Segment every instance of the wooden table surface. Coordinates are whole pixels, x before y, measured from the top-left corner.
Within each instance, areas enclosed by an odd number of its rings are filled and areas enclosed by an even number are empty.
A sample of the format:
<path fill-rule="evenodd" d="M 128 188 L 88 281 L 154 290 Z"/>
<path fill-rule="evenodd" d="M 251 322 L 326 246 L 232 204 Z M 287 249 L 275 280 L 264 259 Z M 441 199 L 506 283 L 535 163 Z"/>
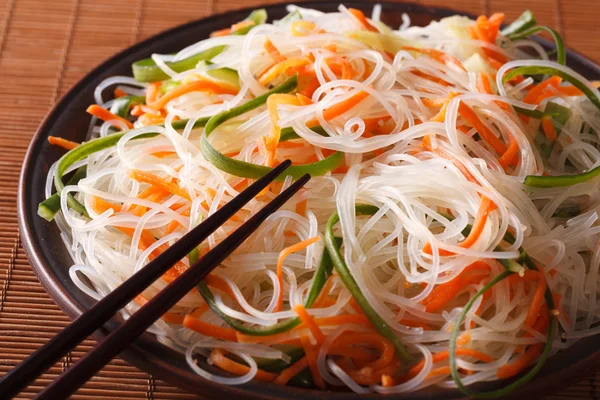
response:
<path fill-rule="evenodd" d="M 0 185 L 0 377 L 67 324 L 69 320 L 42 289 L 31 269 L 20 243 L 16 212 L 17 184 L 23 158 L 30 140 L 40 121 L 58 97 L 96 65 L 113 54 L 145 38 L 179 24 L 231 9 L 261 5 L 264 0 L 0 0 L 0 76 L 2 80 L 0 92 L 0 165 L 3 175 Z M 505 12 L 509 21 L 527 8 L 532 9 L 540 23 L 556 28 L 563 36 L 568 46 L 600 63 L 600 2 L 579 0 L 422 0 L 415 3 L 443 6 L 475 14 L 488 14 L 499 11 Z M 196 397 L 171 386 L 117 359 L 108 366 L 72 397 L 80 399 L 191 399 Z M 75 362 L 95 342 L 88 340 L 65 357 L 25 392 L 21 398 L 30 398 L 44 385 Z M 570 399 L 597 398 L 597 387 L 600 383 L 600 376 L 579 382 L 550 399 Z"/>

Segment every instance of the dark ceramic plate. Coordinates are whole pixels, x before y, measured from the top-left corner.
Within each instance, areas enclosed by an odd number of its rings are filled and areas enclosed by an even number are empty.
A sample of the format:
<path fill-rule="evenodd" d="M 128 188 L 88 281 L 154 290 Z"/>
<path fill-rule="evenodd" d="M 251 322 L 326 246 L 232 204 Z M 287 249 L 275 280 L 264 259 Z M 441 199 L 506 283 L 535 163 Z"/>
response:
<path fill-rule="evenodd" d="M 34 270 L 42 284 L 56 302 L 70 317 L 75 318 L 92 305 L 93 300 L 75 287 L 68 275 L 68 267 L 73 263 L 60 238 L 57 227 L 37 216 L 37 206 L 44 196 L 45 181 L 50 165 L 62 155 L 63 151 L 47 144 L 48 135 L 60 136 L 75 141 L 83 141 L 90 119 L 85 112 L 86 107 L 93 102 L 93 92 L 98 83 L 112 75 L 131 75 L 131 62 L 147 57 L 152 53 L 170 53 L 209 36 L 210 32 L 226 27 L 246 17 L 251 9 L 247 9 L 214 16 L 186 24 L 155 36 L 116 55 L 93 70 L 70 90 L 53 109 L 42 123 L 31 143 L 24 164 L 21 177 L 18 203 L 19 221 L 24 246 Z M 324 392 L 255 382 L 233 387 L 215 384 L 196 375 L 188 367 L 182 355 L 157 342 L 152 335 L 145 334 L 122 354 L 126 360 L 157 377 L 194 392 L 211 397 L 255 399 L 307 399 L 323 398 L 339 400 L 382 399 L 380 395 L 359 395 L 349 392 Z M 570 348 L 552 357 L 534 380 L 520 389 L 518 393 L 519 398 L 536 397 L 554 392 L 575 382 L 586 375 L 594 373 L 600 366 L 600 335 L 579 341 Z M 393 26 L 399 26 L 403 12 L 410 14 L 413 25 L 424 25 L 433 20 L 460 13 L 446 9 L 426 7 L 412 4 L 383 3 L 382 19 Z M 590 79 L 600 79 L 600 66 L 571 51 L 568 56 L 570 66 Z M 462 398 L 459 391 L 431 388 L 405 396 L 413 398 Z M 338 2 L 310 2 L 309 7 L 331 12 L 337 10 Z M 284 5 L 266 6 L 270 20 L 283 17 L 286 13 Z M 116 318 L 95 334 L 96 339 L 102 339 L 122 321 Z M 371 12 L 372 5 L 365 1 L 350 0 L 343 3 Z M 504 384 L 499 382 L 477 386 L 481 390 L 490 390 Z"/>

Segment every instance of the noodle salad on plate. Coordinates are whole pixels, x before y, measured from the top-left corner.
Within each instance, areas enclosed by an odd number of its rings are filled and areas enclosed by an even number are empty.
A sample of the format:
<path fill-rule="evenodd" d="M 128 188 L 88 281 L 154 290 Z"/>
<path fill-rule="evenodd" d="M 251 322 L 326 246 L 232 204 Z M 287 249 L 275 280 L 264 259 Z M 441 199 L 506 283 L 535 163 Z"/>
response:
<path fill-rule="evenodd" d="M 359 393 L 404 393 L 432 386 L 458 388 L 471 397 L 504 396 L 535 376 L 547 358 L 581 338 L 600 333 L 599 274 L 600 95 L 597 85 L 568 67 L 562 38 L 552 29 L 538 25 L 529 11 L 503 29 L 503 13 L 471 19 L 455 15 L 419 28 L 404 14 L 399 28 L 382 23 L 382 7 L 376 4 L 371 15 L 341 5 L 335 14 L 288 5 L 288 16 L 268 24 L 265 10 L 256 10 L 245 19 L 171 55 L 155 54 L 132 65 L 133 77 L 113 76 L 95 88 L 95 103 L 86 110 L 93 116 L 86 143 L 77 143 L 53 136 L 48 141 L 69 151 L 51 167 L 39 216 L 56 223 L 73 260 L 69 273 L 77 287 L 96 300 L 103 297 L 281 161 L 291 159 L 294 165 L 186 257 L 176 264 L 122 312 L 128 317 L 300 176 L 308 172 L 314 178 L 224 262 L 149 329 L 161 343 L 183 352 L 191 369 L 208 380 L 233 386 L 253 380 L 326 389 L 341 386 Z M 475 392 L 471 384 L 516 377 L 493 392 Z M 544 32 L 553 37 L 557 50 L 549 52 L 529 36 Z"/>

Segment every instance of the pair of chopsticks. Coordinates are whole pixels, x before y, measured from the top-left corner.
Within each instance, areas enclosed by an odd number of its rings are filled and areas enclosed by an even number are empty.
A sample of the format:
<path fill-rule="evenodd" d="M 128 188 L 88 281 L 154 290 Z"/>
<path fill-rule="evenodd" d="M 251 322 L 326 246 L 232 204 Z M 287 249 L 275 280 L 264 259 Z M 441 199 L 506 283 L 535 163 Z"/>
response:
<path fill-rule="evenodd" d="M 3 377 L 0 381 L 0 396 L 3 400 L 12 398 L 50 367 L 64 355 L 114 316 L 140 293 L 163 275 L 170 267 L 189 253 L 264 189 L 292 164 L 286 160 L 255 182 L 215 213 L 184 236 L 75 320 L 61 332 Z M 144 332 L 158 319 L 171 308 L 249 237 L 265 219 L 277 210 L 299 190 L 310 179 L 310 175 L 305 174 L 254 215 L 234 232 L 150 300 L 81 359 L 38 394 L 37 399 L 60 399 L 68 397 Z"/>

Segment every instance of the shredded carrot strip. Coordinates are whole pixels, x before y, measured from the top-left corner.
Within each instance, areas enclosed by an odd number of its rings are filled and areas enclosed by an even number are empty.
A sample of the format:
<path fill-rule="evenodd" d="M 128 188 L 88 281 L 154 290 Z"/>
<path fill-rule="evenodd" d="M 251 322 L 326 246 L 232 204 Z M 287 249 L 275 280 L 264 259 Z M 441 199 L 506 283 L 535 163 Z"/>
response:
<path fill-rule="evenodd" d="M 292 105 L 299 105 L 298 97 L 290 94 L 271 94 L 267 100 L 267 106 L 272 126 L 270 135 L 262 137 L 265 148 L 267 151 L 267 156 L 266 165 L 270 167 L 274 166 L 276 151 L 279 144 L 281 129 L 279 125 L 279 116 L 277 106 L 285 104 Z"/>
<path fill-rule="evenodd" d="M 540 271 L 526 270 L 523 276 L 515 275 L 509 277 L 509 282 L 521 281 L 537 281 L 537 284 L 533 299 L 531 301 L 530 307 L 524 325 L 531 328 L 535 323 L 537 319 L 544 301 L 544 295 L 547 284 L 544 275 Z"/>
<path fill-rule="evenodd" d="M 79 143 L 62 138 L 53 136 L 49 136 L 48 141 L 51 145 L 55 145 L 63 148 L 67 150 L 71 150 L 79 146 L 80 145 Z"/>
<path fill-rule="evenodd" d="M 459 112 L 477 131 L 484 141 L 485 141 L 499 154 L 504 154 L 507 149 L 505 144 L 497 138 L 494 134 L 479 118 L 473 109 L 466 105 L 465 103 L 461 102 L 459 106 Z"/>
<path fill-rule="evenodd" d="M 215 288 L 228 295 L 233 299 L 235 299 L 235 295 L 227 283 L 221 278 L 213 274 L 209 274 L 204 278 L 204 282 L 209 286 Z"/>
<path fill-rule="evenodd" d="M 123 91 L 123 90 L 118 87 L 116 88 L 115 88 L 113 92 L 114 98 L 118 98 L 122 97 L 127 96 L 127 93 Z"/>
<path fill-rule="evenodd" d="M 303 106 L 313 104 L 313 101 L 308 97 L 300 93 L 296 93 L 296 97 L 298 98 L 299 104 Z"/>
<path fill-rule="evenodd" d="M 215 365 L 222 369 L 235 375 L 245 375 L 250 371 L 250 367 L 247 366 L 234 361 L 230 359 L 224 355 L 223 350 L 219 349 L 214 349 L 211 353 L 210 358 Z M 267 372 L 260 369 L 259 368 L 254 378 L 255 379 L 261 381 L 270 382 L 276 379 L 277 375 L 274 373 Z"/>
<path fill-rule="evenodd" d="M 326 121 L 328 121 L 334 118 L 343 114 L 358 104 L 369 96 L 368 92 L 360 91 L 349 98 L 338 103 L 330 107 L 323 111 L 323 116 Z M 307 127 L 313 127 L 319 124 L 318 119 L 315 118 L 307 122 Z"/>
<path fill-rule="evenodd" d="M 118 121 L 126 125 L 129 129 L 133 129 L 133 124 L 129 121 L 112 113 L 104 108 L 95 104 L 88 107 L 86 111 L 90 114 L 98 118 L 103 121 Z M 120 126 L 115 125 L 115 127 L 119 127 Z"/>
<path fill-rule="evenodd" d="M 500 165 L 504 168 L 506 168 L 510 165 L 516 165 L 518 162 L 518 157 L 520 149 L 518 143 L 512 135 L 510 135 L 509 144 L 507 149 L 501 156 L 498 160 Z"/>
<path fill-rule="evenodd" d="M 233 25 L 229 28 L 227 28 L 215 31 L 210 34 L 211 39 L 213 37 L 226 36 L 237 30 L 239 30 L 245 28 L 249 26 L 255 25 L 255 23 L 251 21 L 242 21 Z"/>
<path fill-rule="evenodd" d="M 303 57 L 301 58 L 290 58 L 277 63 L 270 68 L 261 75 L 258 80 L 261 85 L 267 85 L 278 76 L 284 72 L 289 68 L 293 68 L 303 66 L 309 64 L 309 60 Z"/>
<path fill-rule="evenodd" d="M 178 226 L 181 226 L 180 222 L 176 220 L 174 220 L 168 223 L 165 229 L 165 235 L 167 235 L 173 233 Z M 191 209 L 187 209 L 178 214 L 184 216 L 190 216 Z"/>
<path fill-rule="evenodd" d="M 456 355 L 459 356 L 472 357 L 480 361 L 485 362 L 492 362 L 493 358 L 486 354 L 477 350 L 469 348 L 457 348 L 456 351 Z M 422 369 L 424 365 L 424 360 L 422 360 L 418 363 L 408 371 L 407 376 L 410 378 L 412 378 L 418 374 Z M 445 360 L 449 357 L 449 352 L 450 351 L 447 350 L 434 354 L 433 355 L 433 363 L 439 362 Z"/>
<path fill-rule="evenodd" d="M 509 364 L 508 363 L 504 365 L 499 368 L 496 374 L 497 378 L 502 379 L 509 378 L 516 375 L 522 371 L 534 362 L 542 352 L 543 344 L 535 344 L 530 346 L 529 346 L 525 352 L 513 362 Z"/>
<path fill-rule="evenodd" d="M 325 338 L 324 334 L 316 323 L 314 318 L 307 312 L 303 305 L 299 304 L 294 307 L 294 310 L 298 315 L 300 319 L 303 323 L 310 331 L 317 342 L 317 344 L 321 344 L 324 342 Z"/>
<path fill-rule="evenodd" d="M 237 94 L 237 89 L 231 85 L 224 83 L 216 83 L 212 81 L 204 79 L 190 82 L 179 86 L 171 90 L 153 102 L 147 105 L 151 108 L 157 110 L 164 108 L 168 102 L 185 94 L 198 91 L 204 91 L 216 94 Z"/>
<path fill-rule="evenodd" d="M 134 170 L 130 170 L 129 175 L 132 179 L 155 186 L 173 194 L 183 198 L 187 200 L 191 200 L 189 193 L 181 188 L 176 184 L 147 171 Z"/>
<path fill-rule="evenodd" d="M 96 213 L 100 214 L 109 209 L 109 208 L 116 212 L 121 210 L 122 206 L 107 202 L 97 197 L 93 197 L 90 204 L 92 208 Z M 167 271 L 161 278 L 168 283 L 172 282 L 177 277 L 188 267 L 180 261 L 177 261 L 174 266 Z M 143 230 L 138 244 L 138 248 L 143 251 L 153 244 L 156 240 L 150 231 L 146 230 Z M 149 259 L 152 260 L 168 248 L 168 247 L 165 243 L 157 248 L 149 255 Z M 118 227 L 116 228 L 133 238 L 134 232 L 134 228 Z"/>
<path fill-rule="evenodd" d="M 477 90 L 482 93 L 484 93 L 491 94 L 492 92 L 490 82 L 486 74 L 484 73 L 479 73 L 479 78 L 477 82 Z"/>
<path fill-rule="evenodd" d="M 277 63 L 282 61 L 286 59 L 274 45 L 268 37 L 265 41 L 264 46 L 265 49 L 274 60 Z"/>
<path fill-rule="evenodd" d="M 205 322 L 195 318 L 188 314 L 184 317 L 183 323 L 184 327 L 193 330 L 206 336 L 233 342 L 237 341 L 236 331 L 234 329 L 222 327 Z"/>
<path fill-rule="evenodd" d="M 315 348 L 311 345 L 307 336 L 303 336 L 301 339 L 302 345 L 304 349 L 309 368 L 310 368 L 314 383 L 318 387 L 325 390 L 325 383 L 322 377 L 319 372 L 317 362 L 318 353 Z"/>
<path fill-rule="evenodd" d="M 200 318 L 204 313 L 210 309 L 208 303 L 204 303 L 203 305 L 196 309 L 191 313 L 189 315 L 194 318 Z"/>
<path fill-rule="evenodd" d="M 488 197 L 483 196 L 474 222 L 470 232 L 463 242 L 459 243 L 458 246 L 462 248 L 470 248 L 479 238 L 483 232 L 489 213 L 493 211 L 497 206 Z M 430 255 L 432 255 L 431 244 L 427 242 L 423 248 L 423 252 Z M 441 249 L 439 251 L 440 255 L 445 256 L 453 255 L 455 253 Z"/>
<path fill-rule="evenodd" d="M 552 77 L 547 79 L 541 82 L 533 88 L 529 90 L 525 97 L 523 98 L 523 102 L 530 104 L 535 104 L 538 98 L 549 86 L 556 87 L 561 83 L 562 80 L 563 79 L 557 76 Z"/>
<path fill-rule="evenodd" d="M 426 312 L 434 312 L 438 311 L 442 308 L 449 302 L 456 297 L 457 294 L 467 286 L 474 283 L 477 283 L 489 275 L 490 269 L 489 265 L 481 261 L 476 261 L 468 266 L 456 277 L 450 281 L 436 286 L 429 295 L 420 302 L 422 304 L 426 306 Z"/>
<path fill-rule="evenodd" d="M 276 379 L 273 382 L 280 385 L 286 385 L 293 377 L 297 375 L 309 366 L 306 356 L 304 356 L 289 367 L 280 372 Z"/>
<path fill-rule="evenodd" d="M 476 216 L 475 221 L 468 236 L 459 246 L 465 248 L 471 247 L 477 240 L 480 236 L 485 226 L 489 213 L 495 209 L 495 204 L 487 197 L 483 196 L 481 202 L 480 207 Z"/>
<path fill-rule="evenodd" d="M 423 99 L 423 103 L 427 106 L 431 106 L 435 107 L 441 104 L 441 108 L 435 116 L 430 119 L 430 121 L 437 122 L 442 122 L 445 120 L 447 108 L 450 100 L 459 94 L 455 92 L 450 92 L 446 99 L 439 99 L 435 100 L 429 99 Z"/>
<path fill-rule="evenodd" d="M 578 88 L 571 86 L 559 86 L 557 87 L 548 88 L 539 95 L 535 101 L 536 104 L 540 104 L 544 100 L 548 98 L 555 97 L 559 95 L 568 96 L 581 96 L 584 94 Z"/>
<path fill-rule="evenodd" d="M 404 47 L 404 50 L 416 52 L 427 55 L 443 64 L 450 65 L 454 65 L 463 71 L 467 71 L 466 70 L 460 61 L 454 57 L 450 55 L 439 50 L 426 48 Z"/>
<path fill-rule="evenodd" d="M 147 89 L 146 94 L 146 104 L 151 104 L 155 102 L 160 92 L 160 88 L 162 84 L 162 82 L 152 82 Z"/>
<path fill-rule="evenodd" d="M 363 12 L 357 9 L 353 8 L 349 8 L 348 10 L 360 23 L 364 28 L 370 31 L 377 32 L 379 31 L 369 23 Z"/>
<path fill-rule="evenodd" d="M 557 134 L 556 130 L 552 121 L 551 117 L 547 116 L 543 117 L 542 117 L 541 121 L 542 129 L 544 133 L 548 140 L 552 142 L 556 140 L 558 135 Z"/>
<path fill-rule="evenodd" d="M 307 205 L 307 199 L 304 199 L 296 204 L 296 213 L 300 215 L 304 216 L 306 215 Z"/>
<path fill-rule="evenodd" d="M 300 242 L 296 244 L 283 249 L 279 254 L 277 266 L 277 275 L 280 288 L 280 291 L 278 300 L 277 305 L 274 310 L 276 311 L 280 311 L 282 307 L 283 303 L 283 262 L 287 256 L 295 252 L 301 251 L 306 248 L 310 245 L 320 240 L 320 236 L 316 236 Z"/>

